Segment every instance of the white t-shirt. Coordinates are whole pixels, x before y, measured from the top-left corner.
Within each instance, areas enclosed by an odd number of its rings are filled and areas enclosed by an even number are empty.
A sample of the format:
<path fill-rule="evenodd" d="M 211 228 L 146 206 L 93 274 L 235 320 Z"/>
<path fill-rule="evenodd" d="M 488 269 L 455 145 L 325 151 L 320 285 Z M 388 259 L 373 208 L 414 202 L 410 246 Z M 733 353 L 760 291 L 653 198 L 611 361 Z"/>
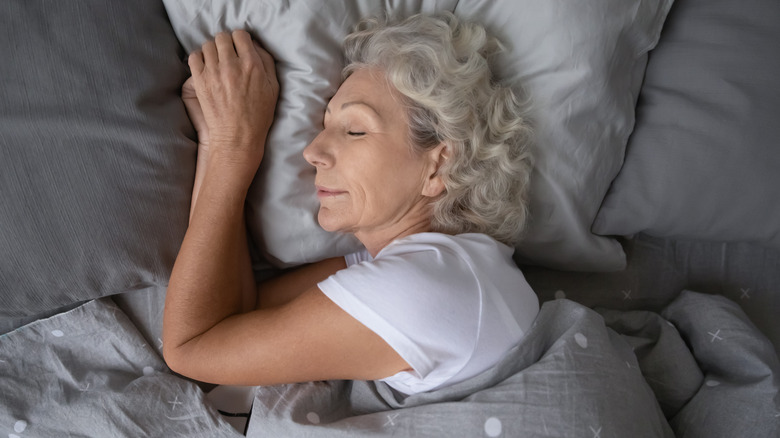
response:
<path fill-rule="evenodd" d="M 495 365 L 528 331 L 539 310 L 538 299 L 511 258 L 513 249 L 484 234 L 463 234 L 454 236 L 438 233 L 420 233 L 397 240 L 388 245 L 373 259 L 366 250 L 346 256 L 347 267 L 318 284 L 323 293 L 344 310 L 381 337 L 412 367 L 413 371 L 404 371 L 382 380 L 402 393 L 413 394 L 451 385 L 475 376 Z"/>

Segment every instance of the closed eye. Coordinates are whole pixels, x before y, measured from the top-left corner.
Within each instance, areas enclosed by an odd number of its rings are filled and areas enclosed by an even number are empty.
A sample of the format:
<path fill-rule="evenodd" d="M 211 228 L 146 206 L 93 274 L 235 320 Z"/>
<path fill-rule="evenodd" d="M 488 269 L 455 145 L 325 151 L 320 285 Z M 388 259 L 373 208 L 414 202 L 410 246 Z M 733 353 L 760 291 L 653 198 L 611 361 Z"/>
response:
<path fill-rule="evenodd" d="M 362 136 L 366 134 L 367 133 L 363 132 L 347 131 L 348 135 L 353 136 Z"/>

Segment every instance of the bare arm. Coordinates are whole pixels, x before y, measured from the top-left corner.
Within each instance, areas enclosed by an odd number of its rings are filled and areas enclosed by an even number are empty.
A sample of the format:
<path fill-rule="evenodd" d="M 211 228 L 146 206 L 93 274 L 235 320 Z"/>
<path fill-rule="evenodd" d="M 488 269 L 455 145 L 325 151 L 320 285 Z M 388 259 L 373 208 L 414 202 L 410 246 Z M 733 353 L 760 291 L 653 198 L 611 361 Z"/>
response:
<path fill-rule="evenodd" d="M 235 43 L 247 59 L 240 60 L 237 53 L 219 55 L 218 48 L 234 47 L 234 40 L 227 34 L 220 34 L 216 41 L 205 44 L 202 53 L 190 55 L 190 65 L 193 71 L 190 91 L 196 92 L 198 96 L 194 101 L 184 86 L 183 97 L 203 144 L 205 134 L 212 138 L 204 146 L 207 154 L 199 154 L 189 227 L 172 272 L 167 295 L 164 318 L 164 344 L 173 348 L 182 345 L 230 315 L 254 308 L 256 299 L 255 286 L 246 238 L 244 208 L 246 193 L 262 158 L 264 142 L 271 123 L 278 88 L 273 71 L 273 65 L 269 55 L 264 66 L 261 52 L 254 47 L 248 34 L 238 34 Z M 230 88 L 230 93 L 243 93 L 253 96 L 253 100 L 236 99 L 226 93 L 226 88 Z M 238 131 L 232 127 L 232 123 L 243 123 L 244 129 Z M 254 114 L 261 118 L 260 123 L 252 119 Z"/>
<path fill-rule="evenodd" d="M 194 86 L 210 135 L 208 158 L 198 171 L 202 174 L 188 229 L 173 269 L 166 298 L 163 326 L 165 360 L 173 370 L 196 379 L 213 383 L 259 385 L 328 379 L 373 379 L 386 377 L 408 368 L 408 364 L 383 340 L 333 303 L 316 286 L 317 282 L 344 266 L 344 260 L 336 259 L 303 269 L 287 277 L 273 281 L 259 293 L 263 297 L 257 305 L 254 300 L 257 295 L 252 275 L 245 232 L 244 205 L 246 194 L 263 155 L 265 139 L 272 120 L 277 88 L 272 57 L 260 49 L 255 49 L 247 32 L 234 32 L 232 36 L 223 34 L 190 57 Z"/>
<path fill-rule="evenodd" d="M 260 284 L 257 289 L 257 309 L 266 309 L 289 303 L 299 296 L 336 272 L 347 267 L 343 257 L 336 257 L 297 268 L 292 271 L 271 279 Z"/>

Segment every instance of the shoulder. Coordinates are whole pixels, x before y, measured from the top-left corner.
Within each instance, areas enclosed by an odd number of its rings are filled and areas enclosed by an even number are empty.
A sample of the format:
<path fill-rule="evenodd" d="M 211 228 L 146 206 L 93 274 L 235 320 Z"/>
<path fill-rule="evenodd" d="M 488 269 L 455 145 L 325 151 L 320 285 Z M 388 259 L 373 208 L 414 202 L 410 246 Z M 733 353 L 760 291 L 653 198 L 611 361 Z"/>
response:
<path fill-rule="evenodd" d="M 511 257 L 513 249 L 484 234 L 447 235 L 436 233 L 420 233 L 398 240 L 384 248 L 375 258 L 365 260 L 338 272 L 319 284 L 320 290 L 341 308 L 382 337 L 414 370 L 414 374 L 397 377 L 411 379 L 414 384 L 393 381 L 396 388 L 408 393 L 433 388 L 462 372 L 472 373 L 474 367 L 481 371 L 485 363 L 491 363 L 518 339 L 518 324 L 513 316 L 518 309 L 522 312 L 525 305 L 515 298 L 526 295 L 517 291 L 526 283 Z M 478 352 L 480 357 L 476 362 L 471 359 Z"/>
<path fill-rule="evenodd" d="M 435 248 L 442 249 L 447 248 L 459 252 L 468 251 L 466 252 L 478 251 L 500 252 L 511 256 L 513 249 L 506 245 L 485 234 L 479 233 L 467 233 L 454 235 L 434 232 L 426 232 L 411 235 L 397 240 L 393 242 L 380 252 L 379 256 L 386 253 L 406 252 L 416 250 L 414 249 Z"/>
<path fill-rule="evenodd" d="M 409 272 L 419 272 L 433 281 L 451 283 L 460 289 L 477 287 L 480 283 L 499 277 L 515 277 L 522 274 L 512 259 L 514 249 L 484 234 L 474 233 L 454 235 L 438 233 L 419 233 L 395 242 L 378 254 L 377 260 L 386 259 L 393 264 L 404 265 Z"/>
<path fill-rule="evenodd" d="M 420 233 L 395 241 L 382 250 L 375 258 L 353 264 L 319 284 L 321 290 L 334 300 L 341 301 L 344 296 L 357 297 L 365 304 L 376 306 L 393 303 L 426 312 L 432 307 L 441 312 L 460 313 L 478 311 L 485 287 L 502 278 L 506 279 L 508 283 L 518 280 L 524 281 L 519 270 L 511 259 L 512 249 L 484 234 L 463 234 L 454 236 L 438 233 Z"/>
<path fill-rule="evenodd" d="M 475 233 L 452 235 L 431 232 L 411 235 L 393 242 L 385 248 L 377 255 L 376 260 L 397 259 L 420 261 L 427 260 L 429 265 L 439 265 L 443 267 L 453 268 L 451 262 L 474 265 L 475 259 L 504 260 L 511 260 L 513 249 L 485 234 Z"/>
<path fill-rule="evenodd" d="M 364 258 L 356 263 L 349 263 L 349 268 L 336 274 L 334 278 L 340 281 L 367 281 L 366 286 L 379 286 L 383 284 L 402 286 L 411 283 L 420 287 L 437 285 L 429 294 L 434 296 L 437 291 L 452 293 L 452 289 L 448 284 L 458 289 L 473 288 L 480 277 L 486 274 L 483 260 L 488 260 L 490 265 L 495 266 L 511 262 L 513 268 L 517 269 L 511 261 L 512 249 L 484 234 L 472 234 L 450 235 L 439 233 L 419 233 L 394 241 L 377 254 L 375 258 Z"/>

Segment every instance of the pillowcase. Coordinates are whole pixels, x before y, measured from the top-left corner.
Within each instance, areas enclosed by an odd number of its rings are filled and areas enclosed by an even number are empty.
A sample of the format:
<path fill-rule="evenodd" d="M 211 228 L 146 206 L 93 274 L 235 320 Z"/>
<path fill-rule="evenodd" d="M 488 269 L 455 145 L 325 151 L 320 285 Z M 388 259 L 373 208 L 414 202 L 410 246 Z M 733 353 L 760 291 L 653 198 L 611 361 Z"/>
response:
<path fill-rule="evenodd" d="M 531 101 L 531 115 L 536 124 L 535 165 L 532 176 L 530 204 L 531 220 L 514 258 L 520 263 L 539 264 L 556 269 L 578 271 L 613 271 L 625 268 L 627 259 L 617 240 L 593 235 L 590 228 L 611 182 L 620 170 L 627 140 L 634 126 L 634 110 L 646 64 L 648 51 L 657 43 L 671 0 L 590 0 L 585 2 L 569 0 L 461 1 L 454 12 L 458 15 L 481 22 L 509 48 L 508 52 L 497 57 L 496 71 L 500 79 L 525 89 Z"/>
<path fill-rule="evenodd" d="M 476 1 L 472 2 L 408 0 L 394 3 L 389 12 L 398 16 L 447 10 L 484 24 L 509 47 L 496 65 L 497 78 L 525 88 L 530 95 L 537 124 L 536 170 L 532 178 L 531 213 L 533 218 L 523 243 L 518 250 L 521 260 L 564 269 L 593 270 L 617 270 L 625 266 L 625 256 L 617 240 L 593 235 L 589 229 L 609 185 L 619 170 L 627 138 L 633 126 L 634 107 L 646 61 L 646 52 L 655 44 L 671 0 L 593 0 L 585 3 L 571 0 Z M 189 52 L 194 50 L 218 32 L 242 28 L 255 35 L 276 59 L 281 91 L 276 120 L 269 135 L 264 161 L 249 195 L 249 225 L 253 235 L 270 259 L 282 265 L 303 263 L 350 252 L 359 246 L 353 237 L 322 232 L 316 221 L 318 204 L 313 187 L 314 169 L 301 157 L 302 150 L 320 130 L 325 104 L 338 88 L 343 60 L 340 43 L 362 17 L 384 13 L 385 3 L 362 0 L 343 2 L 297 1 L 283 7 L 274 2 L 229 0 L 194 3 L 182 0 L 164 0 L 178 38 Z"/>
<path fill-rule="evenodd" d="M 637 110 L 637 127 L 630 141 L 624 166 L 610 189 L 592 229 L 599 234 L 626 235 L 642 232 L 661 237 L 698 239 L 720 241 L 752 241 L 780 249 L 780 123 L 780 51 L 777 46 L 780 39 L 780 3 L 772 0 L 748 0 L 736 3 L 724 0 L 687 0 L 675 6 L 658 47 L 652 52 Z"/>
<path fill-rule="evenodd" d="M 0 266 L 0 317 L 17 317 L 42 312 L 79 301 L 166 283 L 187 225 L 196 153 L 195 135 L 178 93 L 187 71 L 181 61 L 183 53 L 159 0 L 54 2 L 38 0 L 11 0 L 0 3 L 0 51 L 5 59 L 0 64 Z"/>

